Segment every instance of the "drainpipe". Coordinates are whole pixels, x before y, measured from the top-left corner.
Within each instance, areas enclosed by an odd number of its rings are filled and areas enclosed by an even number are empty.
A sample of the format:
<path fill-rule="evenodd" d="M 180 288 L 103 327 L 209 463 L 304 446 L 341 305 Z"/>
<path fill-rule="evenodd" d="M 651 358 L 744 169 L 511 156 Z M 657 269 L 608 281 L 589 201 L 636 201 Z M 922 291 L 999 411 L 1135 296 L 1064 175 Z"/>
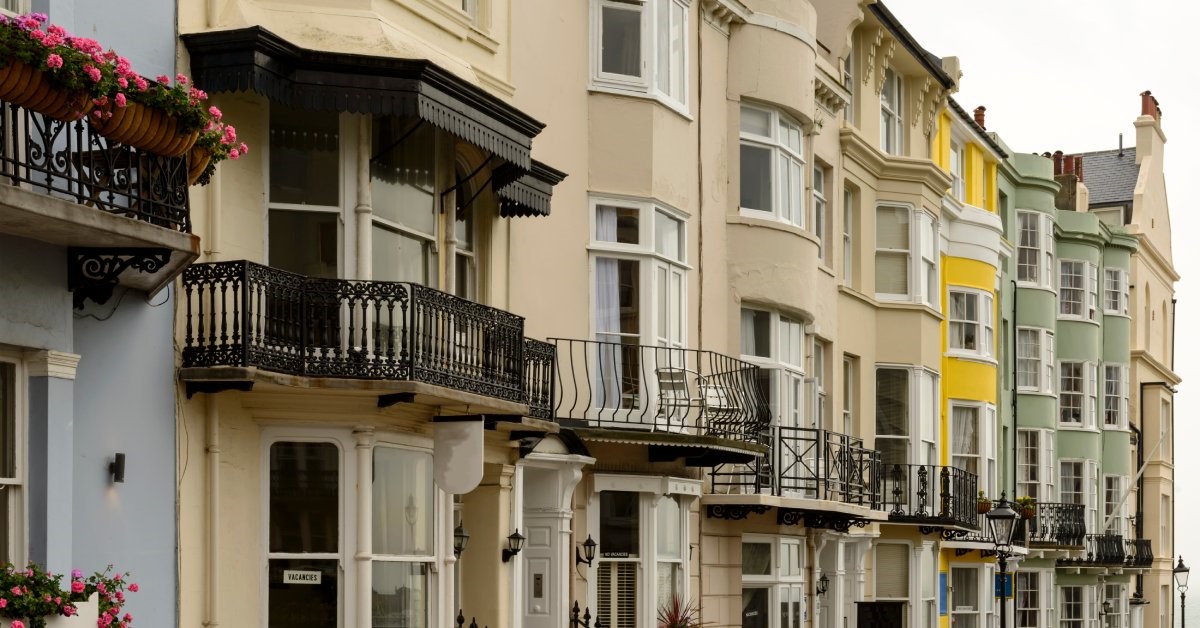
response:
<path fill-rule="evenodd" d="M 697 71 L 697 88 L 698 92 L 695 122 L 696 134 L 698 187 L 697 206 L 698 227 L 697 248 L 697 275 L 699 282 L 697 293 L 698 304 L 697 311 L 697 348 L 704 348 L 703 335 L 703 322 L 704 266 L 704 257 L 703 253 L 704 235 L 703 210 L 705 193 L 704 189 L 702 137 L 703 71 Z M 703 69 L 703 34 L 704 22 L 702 9 L 700 19 L 697 20 L 697 62 L 695 67 Z"/>
<path fill-rule="evenodd" d="M 220 457 L 219 426 L 219 416 L 217 398 L 215 394 L 208 394 L 206 400 L 207 422 L 207 440 L 206 449 L 208 501 L 207 557 L 208 595 L 207 619 L 202 624 L 209 627 L 218 626 L 219 600 L 219 523 L 220 519 L 219 480 Z"/>
<path fill-rule="evenodd" d="M 1016 358 L 1018 346 L 1017 339 L 1018 335 L 1017 330 L 1017 306 L 1018 292 L 1016 280 L 1011 280 L 1012 298 L 1011 318 L 1012 344 L 1011 395 L 1011 409 L 1013 429 L 1011 434 L 1012 440 L 1012 467 L 1013 495 L 1014 499 L 1018 497 L 1017 488 L 1018 467 L 1017 463 L 1018 445 L 1018 396 L 1017 389 L 1017 362 Z"/>
<path fill-rule="evenodd" d="M 1143 526 L 1142 519 L 1143 496 L 1142 491 L 1142 481 L 1140 475 L 1136 481 L 1138 492 L 1135 521 L 1134 538 L 1143 538 L 1141 535 Z M 1137 435 L 1136 456 L 1136 463 L 1139 468 L 1143 465 L 1143 444 L 1144 440 L 1143 435 L 1140 429 L 1130 423 L 1130 429 Z M 1139 573 L 1136 577 L 1136 585 L 1134 594 L 1134 598 L 1143 599 L 1143 576 Z M 1142 398 L 1143 397 L 1139 396 L 1139 408 L 1143 407 Z M 1140 385 L 1143 392 L 1145 384 Z"/>
<path fill-rule="evenodd" d="M 1170 359 L 1170 366 L 1173 373 L 1175 369 L 1175 345 L 1176 313 L 1175 315 L 1177 299 L 1173 297 L 1171 301 L 1172 312 L 1171 313 L 1171 343 L 1170 348 L 1171 352 Z M 1172 424 L 1172 434 L 1174 434 L 1174 424 Z M 1172 422 L 1174 422 L 1174 411 L 1172 414 Z"/>

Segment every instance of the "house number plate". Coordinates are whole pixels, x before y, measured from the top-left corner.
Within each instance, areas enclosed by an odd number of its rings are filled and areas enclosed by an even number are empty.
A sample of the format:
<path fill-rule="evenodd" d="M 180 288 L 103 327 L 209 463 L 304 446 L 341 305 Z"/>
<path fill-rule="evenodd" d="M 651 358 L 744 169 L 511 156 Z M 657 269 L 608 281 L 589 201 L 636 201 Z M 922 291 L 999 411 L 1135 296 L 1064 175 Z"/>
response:
<path fill-rule="evenodd" d="M 283 573 L 283 584 L 318 585 L 321 583 L 322 572 L 318 571 L 285 570 Z"/>

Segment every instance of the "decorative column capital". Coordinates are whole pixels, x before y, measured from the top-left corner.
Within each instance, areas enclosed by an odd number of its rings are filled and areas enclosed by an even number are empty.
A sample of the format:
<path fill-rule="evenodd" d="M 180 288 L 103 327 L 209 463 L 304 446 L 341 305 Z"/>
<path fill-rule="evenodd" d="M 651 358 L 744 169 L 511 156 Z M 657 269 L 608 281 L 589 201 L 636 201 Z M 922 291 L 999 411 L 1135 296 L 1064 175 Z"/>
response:
<path fill-rule="evenodd" d="M 76 371 L 81 355 L 52 350 L 33 350 L 25 353 L 24 357 L 29 377 L 52 377 L 61 379 L 74 380 L 76 376 Z"/>

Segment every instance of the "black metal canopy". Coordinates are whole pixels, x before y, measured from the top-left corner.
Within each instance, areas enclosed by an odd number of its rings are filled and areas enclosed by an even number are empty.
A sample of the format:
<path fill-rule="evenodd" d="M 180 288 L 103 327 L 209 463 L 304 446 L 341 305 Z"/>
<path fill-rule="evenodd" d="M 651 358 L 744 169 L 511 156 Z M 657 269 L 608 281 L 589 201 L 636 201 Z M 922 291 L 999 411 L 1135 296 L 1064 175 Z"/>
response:
<path fill-rule="evenodd" d="M 259 25 L 240 29 L 187 34 L 181 36 L 190 53 L 194 82 L 209 92 L 254 91 L 276 102 L 298 109 L 418 117 L 510 163 L 506 176 L 494 177 L 496 191 L 502 198 L 502 216 L 548 215 L 551 189 L 565 174 L 531 160 L 532 140 L 545 125 L 495 96 L 426 59 L 409 59 L 320 51 L 298 47 Z"/>

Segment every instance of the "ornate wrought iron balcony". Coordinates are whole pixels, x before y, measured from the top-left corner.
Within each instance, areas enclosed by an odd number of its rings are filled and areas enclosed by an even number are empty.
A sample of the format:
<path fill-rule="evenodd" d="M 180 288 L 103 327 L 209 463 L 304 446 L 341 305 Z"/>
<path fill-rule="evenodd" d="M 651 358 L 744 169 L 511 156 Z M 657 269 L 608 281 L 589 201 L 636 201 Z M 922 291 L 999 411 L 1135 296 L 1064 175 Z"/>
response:
<path fill-rule="evenodd" d="M 769 421 L 769 409 L 758 385 L 759 369 L 752 364 L 712 351 L 571 339 L 551 339 L 557 350 L 554 415 L 561 421 L 572 421 L 581 426 L 652 431 L 761 443 L 765 438 L 765 427 Z"/>
<path fill-rule="evenodd" d="M 542 416 L 549 416 L 549 400 L 553 395 L 553 346 L 523 338 L 524 318 L 417 284 L 407 283 L 310 278 L 242 260 L 193 265 L 184 272 L 182 298 L 186 315 L 183 367 L 254 367 L 271 372 L 308 377 L 415 381 L 532 406 Z"/>
<path fill-rule="evenodd" d="M 715 467 L 711 473 L 714 494 L 765 494 L 831 501 L 863 506 L 878 510 L 882 502 L 879 491 L 880 453 L 865 447 L 861 438 L 819 429 L 776 426 L 770 429 L 771 452 L 767 457 L 748 463 Z"/>
<path fill-rule="evenodd" d="M 1026 523 L 1026 540 L 1028 547 L 1047 549 L 1083 549 L 1086 529 L 1083 504 L 1069 503 L 1047 503 L 1037 502 L 1035 510 L 1035 516 Z"/>
<path fill-rule="evenodd" d="M 1129 557 L 1126 552 L 1126 543 L 1124 538 L 1120 535 L 1106 533 L 1102 534 L 1089 534 L 1084 535 L 1084 550 L 1083 555 L 1058 559 L 1057 564 L 1061 566 L 1111 566 L 1116 567 L 1125 566 Z"/>
<path fill-rule="evenodd" d="M 185 159 L 163 157 L 109 141 L 93 129 L 89 118 L 73 122 L 61 122 L 34 111 L 8 103 L 0 103 L 0 175 L 15 184 L 25 184 L 26 189 L 93 208 L 98 211 L 128 217 L 174 231 L 189 233 L 191 229 L 188 196 L 187 169 Z"/>
<path fill-rule="evenodd" d="M 904 464 L 884 464 L 880 490 L 884 510 L 889 511 L 889 521 L 918 524 L 931 527 L 950 526 L 971 529 L 978 529 L 976 504 L 978 480 L 975 474 L 955 467 L 934 465 Z"/>
<path fill-rule="evenodd" d="M 1152 565 L 1154 558 L 1150 539 L 1126 539 L 1126 566 L 1133 568 L 1147 568 Z"/>

